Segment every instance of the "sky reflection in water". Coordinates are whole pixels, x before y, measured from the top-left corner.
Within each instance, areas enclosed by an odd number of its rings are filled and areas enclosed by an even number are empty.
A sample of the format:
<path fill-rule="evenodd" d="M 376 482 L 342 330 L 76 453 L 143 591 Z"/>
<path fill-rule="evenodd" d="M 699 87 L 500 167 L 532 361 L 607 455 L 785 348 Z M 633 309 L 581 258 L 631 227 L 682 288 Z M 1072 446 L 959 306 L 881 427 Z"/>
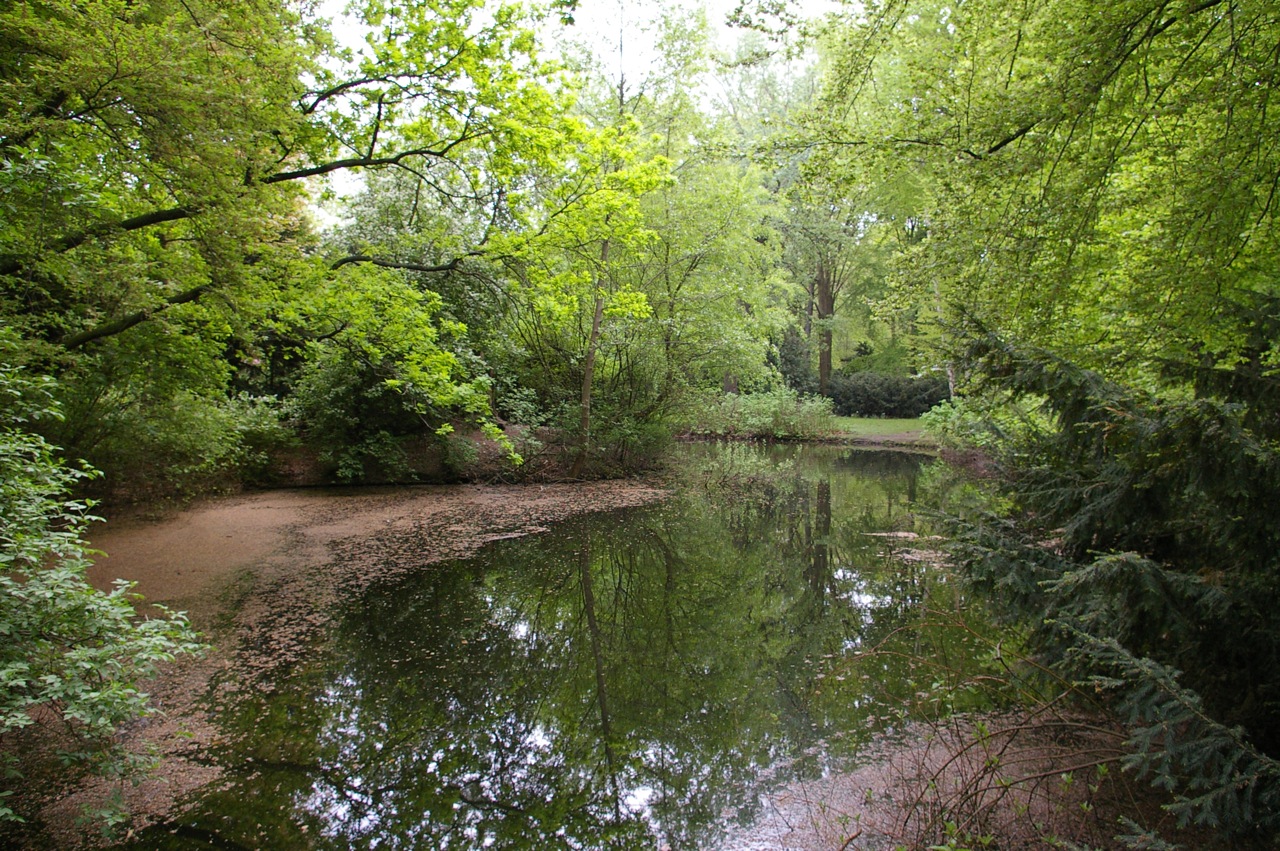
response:
<path fill-rule="evenodd" d="M 911 656 L 942 651 L 961 661 L 969 651 L 964 636 L 925 626 L 927 608 L 957 606 L 956 594 L 934 567 L 892 556 L 911 541 L 872 533 L 914 531 L 922 460 L 915 456 L 834 448 L 701 445 L 685 448 L 682 495 L 659 506 L 582 518 L 543 534 L 491 545 L 476 559 L 433 566 L 349 600 L 313 661 L 277 690 L 225 710 L 231 787 L 207 793 L 182 819 L 142 836 L 145 848 L 204 848 L 216 842 L 263 848 L 713 848 L 726 825 L 750 823 L 769 789 L 851 765 L 870 738 L 900 723 L 920 685 Z"/>

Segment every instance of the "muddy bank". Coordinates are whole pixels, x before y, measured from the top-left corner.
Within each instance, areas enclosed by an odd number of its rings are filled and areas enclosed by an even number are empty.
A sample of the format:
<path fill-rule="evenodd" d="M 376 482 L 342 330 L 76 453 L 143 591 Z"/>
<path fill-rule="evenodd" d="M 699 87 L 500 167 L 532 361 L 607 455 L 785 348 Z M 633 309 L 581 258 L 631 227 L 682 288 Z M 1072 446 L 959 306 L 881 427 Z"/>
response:
<path fill-rule="evenodd" d="M 219 648 L 206 659 L 172 668 L 155 689 L 157 703 L 167 712 L 127 732 L 134 748 L 156 747 L 164 758 L 158 779 L 124 792 L 141 825 L 173 816 L 193 789 L 241 788 L 245 770 L 254 774 L 280 756 L 273 750 L 255 764 L 234 759 L 253 725 L 212 724 L 218 706 L 244 706 L 279 687 L 289 695 L 315 653 L 326 651 L 344 599 L 358 595 L 370 584 L 411 571 L 431 572 L 430 562 L 470 554 L 487 541 L 538 533 L 571 514 L 642 504 L 663 498 L 662 488 L 647 484 L 607 483 L 581 486 L 461 487 L 276 492 L 210 502 L 165 519 L 113 518 L 95 542 L 110 553 L 93 572 L 105 584 L 118 574 L 137 578 L 151 597 L 190 612 Z M 1105 777 L 1083 766 L 1106 766 L 1121 758 L 1121 732 L 1100 718 L 1039 712 L 934 719 L 880 739 L 855 768 L 773 787 L 760 800 L 763 812 L 748 825 L 732 826 L 715 847 L 725 851 L 922 847 L 946 841 L 948 822 L 979 838 L 998 835 L 1000 848 L 1034 848 L 1060 836 L 1107 848 L 1120 813 L 1132 813 L 1141 795 L 1118 770 Z M 29 836 L 28 847 L 65 848 L 90 845 L 89 832 L 74 825 L 81 808 L 103 799 L 112 789 L 101 783 L 49 793 L 40 832 Z M 876 652 L 850 657 L 839 678 L 877 667 Z M 882 541 L 917 540 L 911 532 L 863 532 Z M 936 554 L 910 548 L 906 562 L 936 560 Z M 787 759 L 767 770 L 790 771 Z"/>
<path fill-rule="evenodd" d="M 38 811 L 41 825 L 16 838 L 0 835 L 0 846 L 11 840 L 23 848 L 64 848 L 100 845 L 93 831 L 77 823 L 85 807 L 95 807 L 115 790 L 121 793 L 138 826 L 164 819 L 187 793 L 218 780 L 223 772 L 212 752 L 220 734 L 211 717 L 213 708 L 244 690 L 270 690 L 301 661 L 327 621 L 334 603 L 374 581 L 435 562 L 470 556 L 487 542 L 545 531 L 548 525 L 574 515 L 648 504 L 667 496 L 661 485 L 649 482 L 619 481 L 576 484 L 490 486 L 474 485 L 332 490 L 281 490 L 213 500 L 159 519 L 133 515 L 114 516 L 91 537 L 94 548 L 103 552 L 89 574 L 104 589 L 118 578 L 131 580 L 148 602 L 187 612 L 214 647 L 204 658 L 176 664 L 148 688 L 161 712 L 124 732 L 129 746 L 139 752 L 153 748 L 161 760 L 155 778 L 137 786 L 99 781 L 40 784 L 46 797 Z"/>

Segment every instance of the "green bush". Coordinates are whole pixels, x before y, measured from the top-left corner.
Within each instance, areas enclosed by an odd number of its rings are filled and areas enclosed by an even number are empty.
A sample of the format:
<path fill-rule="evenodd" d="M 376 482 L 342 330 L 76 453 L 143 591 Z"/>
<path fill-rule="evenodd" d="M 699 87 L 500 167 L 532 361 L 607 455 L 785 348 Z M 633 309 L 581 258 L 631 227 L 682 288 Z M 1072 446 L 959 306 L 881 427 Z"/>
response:
<path fill-rule="evenodd" d="M 1272 520 L 1280 495 L 1280 441 L 1259 431 L 1276 425 L 1269 377 L 1252 383 L 1242 376 L 1226 399 L 1190 398 L 1178 390 L 1164 397 L 1123 386 L 1042 351 L 1016 349 L 989 335 L 975 340 L 967 359 L 988 390 L 1002 390 L 1013 402 L 1041 402 L 1045 409 L 1039 424 L 1028 417 L 1016 433 L 989 422 L 989 433 L 1005 432 L 989 449 L 1000 471 L 1001 509 L 952 519 L 953 552 L 973 587 L 999 599 L 1008 617 L 1027 625 L 1041 658 L 1095 694 L 1108 695 L 1118 715 L 1130 725 L 1132 753 L 1125 765 L 1177 794 L 1168 808 L 1182 822 L 1212 826 L 1224 835 L 1274 837 L 1280 830 L 1280 529 Z"/>
<path fill-rule="evenodd" d="M 910 418 L 918 417 L 949 397 L 948 383 L 945 377 L 937 376 L 912 377 L 872 372 L 837 372 L 831 376 L 827 394 L 832 400 L 836 414 L 843 416 Z"/>
<path fill-rule="evenodd" d="M 581 474 L 588 477 L 606 477 L 634 474 L 658 467 L 674 439 L 675 428 L 672 424 L 672 417 L 665 411 L 657 411 L 645 417 L 627 409 L 625 402 L 602 394 L 593 401 L 590 445 Z M 548 425 L 558 441 L 565 458 L 573 460 L 579 452 L 580 410 L 575 401 L 559 404 L 548 417 Z"/>
<path fill-rule="evenodd" d="M 673 433 L 668 421 L 658 418 L 645 419 L 620 411 L 616 415 L 597 427 L 597 438 L 608 450 L 605 459 L 611 467 L 611 471 L 626 474 L 652 469 L 657 466 L 673 442 Z"/>
<path fill-rule="evenodd" d="M 788 439 L 815 438 L 828 435 L 835 430 L 831 400 L 822 397 L 801 395 L 787 387 L 773 390 L 747 394 L 728 394 L 709 401 L 698 412 L 689 430 L 694 433 L 735 438 L 765 438 Z"/>
<path fill-rule="evenodd" d="M 377 367 L 354 357 L 340 346 L 322 350 L 302 370 L 287 407 L 301 428 L 307 442 L 318 450 L 321 460 L 331 465 L 337 478 L 343 482 L 359 482 L 370 478 L 411 479 L 409 460 L 400 439 L 410 435 L 430 435 L 435 430 L 416 408 L 414 399 L 390 383 Z"/>
<path fill-rule="evenodd" d="M 92 375 L 77 375 L 60 385 L 58 397 L 69 413 L 67 421 L 42 424 L 39 432 L 56 444 L 69 447 L 105 475 L 94 485 L 97 494 L 109 493 L 114 499 L 151 499 L 193 494 L 263 478 L 274 451 L 296 441 L 292 431 L 282 423 L 280 406 L 274 398 L 241 394 L 228 399 L 219 388 L 204 388 L 200 392 L 164 385 L 150 386 L 131 380 L 110 388 Z"/>
<path fill-rule="evenodd" d="M 112 426 L 109 436 L 98 446 L 98 453 L 113 472 L 111 484 L 116 491 L 124 490 L 136 496 L 197 493 L 236 481 L 258 481 L 264 476 L 274 451 L 297 441 L 292 432 L 281 423 L 279 406 L 274 398 L 243 395 L 228 399 L 209 398 L 181 391 L 165 402 L 124 407 L 111 414 Z"/>
<path fill-rule="evenodd" d="M 70 491 L 95 474 L 90 470 L 67 467 L 56 458 L 56 449 L 29 429 L 59 415 L 52 401 L 53 382 L 34 378 L 0 364 L 0 547 L 0 737 L 7 738 L 34 723 L 32 711 L 54 712 L 77 745 L 60 754 L 65 764 L 83 766 L 105 777 L 133 776 L 147 768 L 147 761 L 125 751 L 114 738 L 121 725 L 153 712 L 140 682 L 154 673 L 157 664 L 201 649 L 184 615 L 165 612 L 161 617 L 138 618 L 128 584 L 120 582 L 111 593 L 99 592 L 85 577 L 91 561 L 84 535 L 89 505 L 68 497 Z M 18 820 L 15 796 L 23 769 L 11 754 L 0 752 L 0 820 Z M 111 823 L 117 815 L 105 811 L 99 815 Z"/>
<path fill-rule="evenodd" d="M 1005 400 L 995 400 L 978 397 L 954 397 L 938 404 L 920 416 L 921 424 L 939 446 L 957 449 L 994 449 L 1037 429 L 1045 428 L 1049 423 L 1035 404 L 1012 404 Z"/>

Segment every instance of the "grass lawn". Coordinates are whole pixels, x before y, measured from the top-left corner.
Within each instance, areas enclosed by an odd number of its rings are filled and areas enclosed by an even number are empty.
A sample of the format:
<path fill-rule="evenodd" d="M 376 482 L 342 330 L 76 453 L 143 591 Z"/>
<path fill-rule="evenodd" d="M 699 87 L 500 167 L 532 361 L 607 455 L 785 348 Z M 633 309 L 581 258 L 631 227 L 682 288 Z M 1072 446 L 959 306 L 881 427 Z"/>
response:
<path fill-rule="evenodd" d="M 877 437 L 910 433 L 914 436 L 923 437 L 922 426 L 919 419 L 890 419 L 850 417 L 834 417 L 835 427 L 839 432 L 856 437 Z"/>

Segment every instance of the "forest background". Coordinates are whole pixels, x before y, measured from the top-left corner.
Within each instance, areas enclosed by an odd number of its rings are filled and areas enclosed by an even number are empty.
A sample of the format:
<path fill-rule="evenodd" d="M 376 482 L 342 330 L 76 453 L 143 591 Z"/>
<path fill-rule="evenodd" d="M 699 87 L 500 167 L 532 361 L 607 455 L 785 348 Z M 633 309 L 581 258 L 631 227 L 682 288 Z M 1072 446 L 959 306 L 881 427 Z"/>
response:
<path fill-rule="evenodd" d="M 282 459 L 306 457 L 339 482 L 476 475 L 478 430 L 505 454 L 504 477 L 619 475 L 651 466 L 677 432 L 804 433 L 829 412 L 913 415 L 954 394 L 929 416 L 943 441 L 984 450 L 996 469 L 979 504 L 954 507 L 955 562 L 977 588 L 995 592 L 1031 653 L 1108 698 L 1132 729 L 1130 768 L 1172 791 L 1176 815 L 1265 842 L 1280 819 L 1280 633 L 1274 505 L 1280 489 L 1276 192 L 1280 175 L 1273 93 L 1280 67 L 1280 8 L 1269 2 L 872 2 L 804 22 L 785 3 L 745 3 L 731 14 L 744 36 L 730 52 L 715 48 L 706 14 L 665 11 L 654 22 L 655 61 L 633 79 L 581 51 L 541 54 L 547 28 L 572 27 L 573 2 L 542 9 L 445 0 L 404 7 L 371 0 L 350 7 L 367 37 L 359 52 L 338 43 L 314 7 L 261 0 L 22 0 L 0 10 L 0 387 L 4 402 L 0 681 L 3 736 L 30 725 L 34 706 L 54 706 L 89 742 L 75 758 L 118 771 L 110 731 L 145 708 L 135 678 L 195 643 L 181 617 L 134 622 L 124 591 L 104 598 L 83 582 L 85 494 L 144 499 L 278 478 Z M 327 178 L 358 173 L 357 190 L 336 199 Z M 337 222 L 319 226 L 315 206 L 326 203 Z"/>

